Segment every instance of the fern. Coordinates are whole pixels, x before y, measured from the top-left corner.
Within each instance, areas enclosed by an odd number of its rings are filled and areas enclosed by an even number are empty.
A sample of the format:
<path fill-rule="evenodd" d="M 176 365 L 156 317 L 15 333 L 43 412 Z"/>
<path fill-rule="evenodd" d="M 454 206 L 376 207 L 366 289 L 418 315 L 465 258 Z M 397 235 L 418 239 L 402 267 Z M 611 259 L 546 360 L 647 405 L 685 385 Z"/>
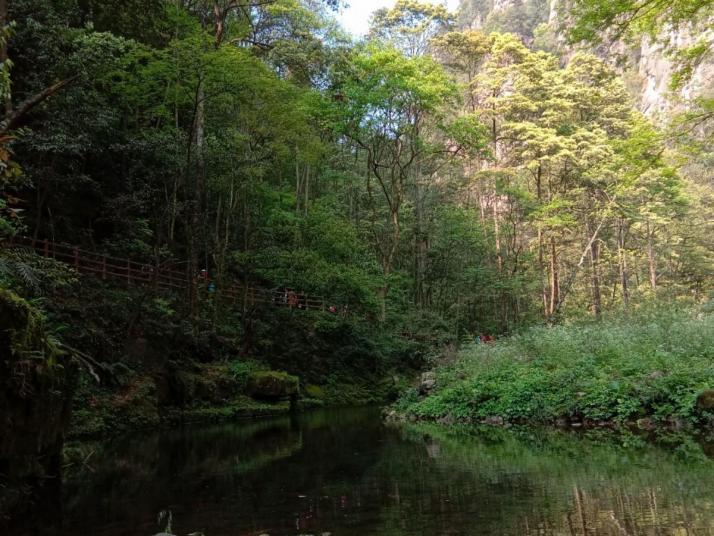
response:
<path fill-rule="evenodd" d="M 23 249 L 8 249 L 0 252 L 0 284 L 14 289 L 23 291 L 27 294 L 42 295 L 51 290 L 71 285 L 77 281 L 76 273 L 69 267 L 52 259 L 41 257 L 31 251 Z"/>

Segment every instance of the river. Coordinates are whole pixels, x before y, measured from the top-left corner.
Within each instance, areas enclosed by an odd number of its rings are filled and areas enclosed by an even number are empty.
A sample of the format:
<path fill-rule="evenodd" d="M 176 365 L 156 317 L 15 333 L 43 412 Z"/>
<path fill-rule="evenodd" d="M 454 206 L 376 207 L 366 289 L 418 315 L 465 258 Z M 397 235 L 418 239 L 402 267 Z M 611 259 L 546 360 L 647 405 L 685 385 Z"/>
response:
<path fill-rule="evenodd" d="M 68 466 L 57 504 L 42 504 L 8 534 L 46 535 L 151 536 L 168 528 L 178 536 L 201 533 L 206 536 L 283 535 L 523 535 L 714 535 L 714 462 L 711 446 L 683 435 L 668 435 L 654 442 L 640 436 L 602 431 L 574 432 L 530 429 L 462 428 L 427 425 L 384 426 L 377 408 L 312 411 L 300 416 L 142 434 L 102 443 L 86 443 L 72 447 L 74 463 Z"/>

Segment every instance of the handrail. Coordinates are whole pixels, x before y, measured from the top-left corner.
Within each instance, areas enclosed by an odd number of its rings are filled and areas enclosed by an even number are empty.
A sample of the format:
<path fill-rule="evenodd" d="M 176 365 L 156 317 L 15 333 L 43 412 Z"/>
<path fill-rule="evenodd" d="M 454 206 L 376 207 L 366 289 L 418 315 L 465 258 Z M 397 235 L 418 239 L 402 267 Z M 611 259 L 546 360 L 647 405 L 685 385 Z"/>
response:
<path fill-rule="evenodd" d="M 77 272 L 97 276 L 104 280 L 111 279 L 123 281 L 127 284 L 138 283 L 153 284 L 157 287 L 169 290 L 188 290 L 191 286 L 188 271 L 180 271 L 165 267 L 161 263 L 143 262 L 84 250 L 72 245 L 17 235 L 9 240 L 10 244 L 31 249 L 41 256 L 54 259 L 72 266 Z M 321 297 L 296 292 L 286 288 L 275 290 L 258 287 L 250 287 L 233 281 L 223 288 L 214 287 L 217 293 L 231 299 L 234 303 L 244 299 L 250 304 L 261 303 L 287 307 L 300 310 L 326 310 L 326 301 Z M 209 281 L 197 273 L 193 279 L 193 284 L 205 284 L 208 291 Z"/>

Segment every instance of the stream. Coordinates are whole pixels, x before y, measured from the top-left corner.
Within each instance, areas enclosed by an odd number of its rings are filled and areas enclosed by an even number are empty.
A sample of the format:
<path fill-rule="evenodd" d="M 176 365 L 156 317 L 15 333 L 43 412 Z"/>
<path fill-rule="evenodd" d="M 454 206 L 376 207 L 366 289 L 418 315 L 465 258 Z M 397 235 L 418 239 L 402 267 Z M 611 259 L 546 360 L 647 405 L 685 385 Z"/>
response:
<path fill-rule="evenodd" d="M 44 535 L 151 536 L 166 530 L 178 536 L 309 535 L 353 536 L 376 535 L 677 535 L 714 535 L 714 454 L 712 446 L 683 435 L 668 435 L 655 441 L 636 435 L 599 430 L 578 432 L 532 429 L 464 428 L 420 424 L 384 425 L 378 408 L 316 410 L 299 416 L 142 434 L 104 442 L 70 445 L 76 463 L 69 465 L 55 504 L 44 503 L 11 530 L 12 535 Z"/>

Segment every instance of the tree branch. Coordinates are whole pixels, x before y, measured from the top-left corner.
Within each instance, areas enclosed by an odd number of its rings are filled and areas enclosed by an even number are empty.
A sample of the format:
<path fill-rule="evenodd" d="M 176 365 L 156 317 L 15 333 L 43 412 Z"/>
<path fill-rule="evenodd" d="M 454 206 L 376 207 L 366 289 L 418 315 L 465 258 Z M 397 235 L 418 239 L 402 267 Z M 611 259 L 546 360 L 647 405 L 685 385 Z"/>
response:
<path fill-rule="evenodd" d="M 17 108 L 8 115 L 0 124 L 0 135 L 4 135 L 16 128 L 25 115 L 26 115 L 34 108 L 52 96 L 57 93 L 76 80 L 80 76 L 76 75 L 52 85 L 26 100 Z"/>

